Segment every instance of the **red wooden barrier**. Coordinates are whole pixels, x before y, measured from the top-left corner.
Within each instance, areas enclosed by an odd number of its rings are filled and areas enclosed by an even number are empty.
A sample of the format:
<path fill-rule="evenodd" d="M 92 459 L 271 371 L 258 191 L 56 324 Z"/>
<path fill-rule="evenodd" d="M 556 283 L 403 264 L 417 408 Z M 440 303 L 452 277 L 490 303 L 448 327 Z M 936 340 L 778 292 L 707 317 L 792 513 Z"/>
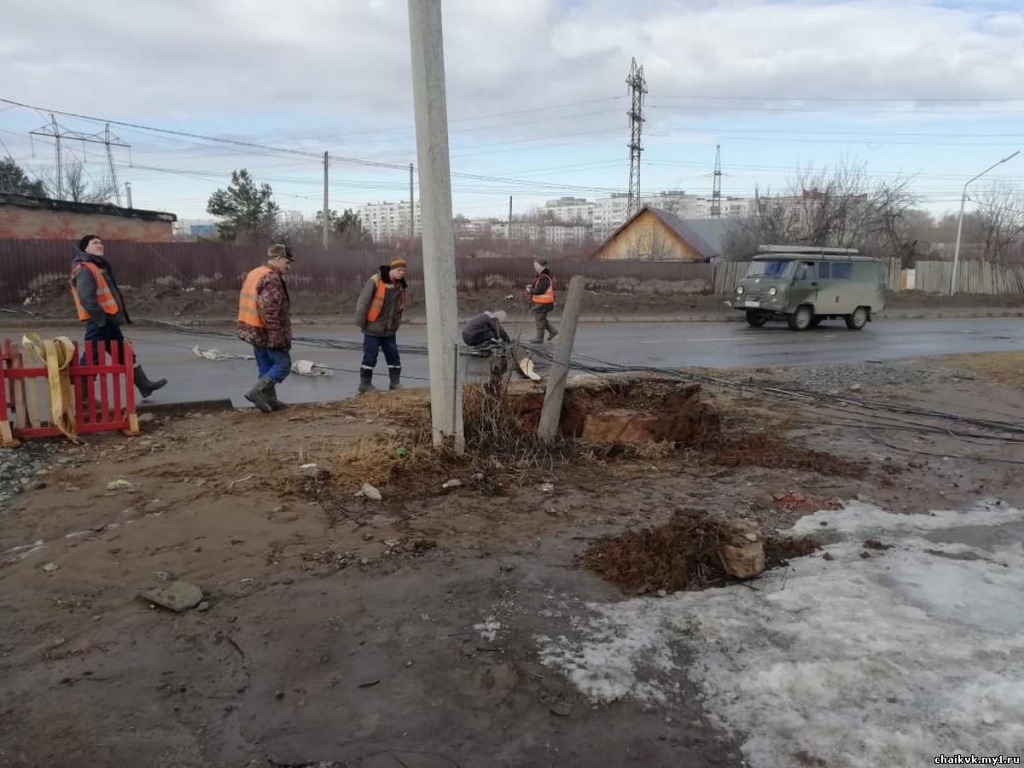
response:
<path fill-rule="evenodd" d="M 85 342 L 75 345 L 75 355 L 68 368 L 76 429 L 79 434 L 118 430 L 134 435 L 139 433 L 133 379 L 134 354 L 129 342 L 110 342 L 108 346 L 101 342 Z M 16 446 L 21 438 L 56 436 L 61 434 L 60 429 L 49 422 L 49 391 L 46 366 L 26 368 L 24 364 L 24 353 L 18 344 L 5 340 L 0 350 L 0 445 Z M 46 394 L 43 398 L 36 397 L 36 386 L 40 381 Z M 41 418 L 33 406 L 40 406 L 42 400 L 45 415 Z"/>

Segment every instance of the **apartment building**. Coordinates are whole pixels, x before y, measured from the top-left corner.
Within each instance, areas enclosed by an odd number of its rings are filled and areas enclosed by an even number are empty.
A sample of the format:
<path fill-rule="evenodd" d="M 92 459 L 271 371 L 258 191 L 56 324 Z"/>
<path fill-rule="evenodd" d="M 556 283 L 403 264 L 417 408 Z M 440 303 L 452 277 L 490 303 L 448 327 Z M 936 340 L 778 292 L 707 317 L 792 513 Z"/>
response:
<path fill-rule="evenodd" d="M 375 242 L 386 242 L 401 238 L 407 238 L 410 231 L 410 201 L 392 202 L 385 201 L 376 203 L 367 203 L 360 207 L 359 213 L 362 224 Z M 417 201 L 415 208 L 415 229 L 418 237 L 422 227 L 420 206 Z"/>

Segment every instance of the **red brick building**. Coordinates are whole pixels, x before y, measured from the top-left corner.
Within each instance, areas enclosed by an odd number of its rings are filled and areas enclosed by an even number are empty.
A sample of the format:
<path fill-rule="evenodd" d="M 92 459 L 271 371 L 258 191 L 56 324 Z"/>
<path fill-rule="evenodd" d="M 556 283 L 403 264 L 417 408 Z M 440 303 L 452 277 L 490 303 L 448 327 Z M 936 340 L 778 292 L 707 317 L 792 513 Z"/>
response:
<path fill-rule="evenodd" d="M 173 225 L 177 217 L 172 213 L 122 208 L 108 204 L 79 203 L 18 195 L 0 194 L 0 239 L 27 240 L 57 240 L 74 241 L 86 234 L 96 234 L 106 240 L 146 242 L 173 242 Z"/>

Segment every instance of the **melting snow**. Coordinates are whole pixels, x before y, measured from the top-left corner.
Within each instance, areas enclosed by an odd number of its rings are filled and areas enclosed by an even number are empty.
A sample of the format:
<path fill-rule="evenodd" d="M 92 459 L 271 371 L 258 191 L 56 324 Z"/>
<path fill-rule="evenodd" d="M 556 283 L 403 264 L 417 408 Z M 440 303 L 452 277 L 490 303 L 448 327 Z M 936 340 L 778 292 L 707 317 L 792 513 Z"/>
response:
<path fill-rule="evenodd" d="M 771 572 L 756 582 L 757 592 L 742 586 L 589 607 L 596 616 L 579 624 L 579 639 L 538 637 L 542 663 L 561 669 L 584 694 L 601 703 L 628 696 L 654 702 L 671 698 L 682 669 L 701 690 L 709 717 L 744 741 L 743 751 L 752 768 L 813 764 L 815 759 L 829 766 L 925 765 L 941 754 L 1024 755 L 1024 512 L 996 503 L 984 503 L 967 512 L 939 512 L 928 515 L 894 515 L 862 503 L 802 518 L 792 533 L 838 536 L 825 550 L 835 559 L 814 556 L 793 560 L 787 570 Z M 861 558 L 865 538 L 879 538 L 893 548 Z M 676 661 L 676 650 L 687 650 L 686 664 Z"/>

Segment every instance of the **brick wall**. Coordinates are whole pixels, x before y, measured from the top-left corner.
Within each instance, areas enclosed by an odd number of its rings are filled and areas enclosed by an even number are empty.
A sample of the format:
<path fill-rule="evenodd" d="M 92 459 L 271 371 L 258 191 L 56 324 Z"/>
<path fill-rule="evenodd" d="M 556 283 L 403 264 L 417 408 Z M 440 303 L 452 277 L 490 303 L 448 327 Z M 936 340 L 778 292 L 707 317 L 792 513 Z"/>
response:
<path fill-rule="evenodd" d="M 36 210 L 18 206 L 0 205 L 0 239 L 77 241 L 84 234 L 96 234 L 105 240 L 168 243 L 173 241 L 172 221 L 149 221 L 125 216 L 48 210 Z"/>

